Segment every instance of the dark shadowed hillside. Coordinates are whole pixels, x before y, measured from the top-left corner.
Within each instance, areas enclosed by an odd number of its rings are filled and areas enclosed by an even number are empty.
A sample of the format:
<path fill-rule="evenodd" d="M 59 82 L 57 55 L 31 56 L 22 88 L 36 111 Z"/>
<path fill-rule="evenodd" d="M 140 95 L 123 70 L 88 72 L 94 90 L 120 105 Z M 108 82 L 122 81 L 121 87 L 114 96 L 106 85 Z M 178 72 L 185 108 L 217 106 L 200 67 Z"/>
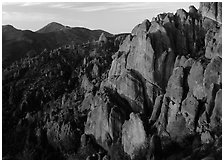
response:
<path fill-rule="evenodd" d="M 3 68 L 6 67 L 16 60 L 23 58 L 27 55 L 31 54 L 32 55 L 39 53 L 46 48 L 46 49 L 50 50 L 61 46 L 66 45 L 80 44 L 88 42 L 88 41 L 97 40 L 102 32 L 107 33 L 107 37 L 112 35 L 102 30 L 90 30 L 85 28 L 75 27 L 76 28 L 64 27 L 63 25 L 55 23 L 51 23 L 38 31 L 34 32 L 27 30 L 20 30 L 16 29 L 12 26 L 8 25 L 3 26 L 2 31 L 2 44 L 3 52 L 2 50 Z M 62 26 L 64 30 L 60 30 Z"/>

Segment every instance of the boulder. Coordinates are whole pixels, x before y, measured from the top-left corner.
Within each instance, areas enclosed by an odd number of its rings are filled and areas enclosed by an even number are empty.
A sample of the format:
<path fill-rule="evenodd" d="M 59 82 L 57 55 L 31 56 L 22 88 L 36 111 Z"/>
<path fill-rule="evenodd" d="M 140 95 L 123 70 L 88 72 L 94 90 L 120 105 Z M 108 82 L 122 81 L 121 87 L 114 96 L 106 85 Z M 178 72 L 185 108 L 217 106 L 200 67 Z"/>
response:
<path fill-rule="evenodd" d="M 124 151 L 133 159 L 135 156 L 135 152 L 138 152 L 146 143 L 146 133 L 144 128 L 143 123 L 139 116 L 139 115 L 132 113 L 130 115 L 130 119 L 123 124 L 122 129 L 122 144 L 124 147 Z"/>

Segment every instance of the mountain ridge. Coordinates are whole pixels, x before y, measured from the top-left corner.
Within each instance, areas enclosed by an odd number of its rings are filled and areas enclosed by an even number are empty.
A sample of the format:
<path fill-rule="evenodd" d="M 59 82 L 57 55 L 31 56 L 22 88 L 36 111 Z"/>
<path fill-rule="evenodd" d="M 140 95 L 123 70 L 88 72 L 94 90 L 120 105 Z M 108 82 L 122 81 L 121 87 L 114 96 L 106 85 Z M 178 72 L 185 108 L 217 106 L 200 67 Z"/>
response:
<path fill-rule="evenodd" d="M 64 45 L 71 44 L 80 44 L 85 43 L 89 41 L 98 40 L 98 39 L 102 32 L 103 32 L 108 36 L 112 36 L 112 34 L 102 30 L 91 30 L 86 28 L 80 27 L 66 27 L 62 29 L 64 30 L 58 30 L 59 28 L 50 29 L 46 30 L 42 30 L 42 32 L 34 32 L 30 30 L 23 30 L 17 29 L 11 25 L 4 25 L 2 31 L 2 44 L 2 48 L 3 68 L 6 67 L 16 60 L 25 57 L 27 52 L 34 50 L 37 55 L 39 53 L 46 48 L 47 49 L 53 49 Z M 46 31 L 50 31 L 51 32 L 46 32 Z M 62 25 L 58 25 L 61 26 L 62 28 Z M 55 24 L 54 22 L 53 25 Z"/>

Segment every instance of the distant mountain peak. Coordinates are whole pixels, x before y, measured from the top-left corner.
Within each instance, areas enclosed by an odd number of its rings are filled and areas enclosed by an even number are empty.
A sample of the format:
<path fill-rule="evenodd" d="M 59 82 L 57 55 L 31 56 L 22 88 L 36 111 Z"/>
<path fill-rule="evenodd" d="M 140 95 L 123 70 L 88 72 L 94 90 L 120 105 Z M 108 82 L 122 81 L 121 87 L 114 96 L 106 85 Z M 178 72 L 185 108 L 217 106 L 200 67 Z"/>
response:
<path fill-rule="evenodd" d="M 41 33 L 46 33 L 59 31 L 65 29 L 70 28 L 70 27 L 62 25 L 62 24 L 56 22 L 52 22 L 48 24 L 36 32 Z"/>

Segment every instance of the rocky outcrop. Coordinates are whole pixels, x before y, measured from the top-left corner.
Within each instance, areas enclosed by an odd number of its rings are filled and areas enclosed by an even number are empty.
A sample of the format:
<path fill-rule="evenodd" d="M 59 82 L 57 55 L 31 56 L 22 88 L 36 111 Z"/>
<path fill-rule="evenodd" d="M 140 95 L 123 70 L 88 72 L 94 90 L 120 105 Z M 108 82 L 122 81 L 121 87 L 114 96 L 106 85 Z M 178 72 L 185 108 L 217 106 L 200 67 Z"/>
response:
<path fill-rule="evenodd" d="M 205 60 L 203 59 L 195 60 L 191 58 L 189 59 L 178 57 L 175 62 L 175 67 L 173 73 L 169 79 L 164 97 L 162 103 L 160 96 L 156 99 L 156 104 L 154 105 L 153 116 L 159 111 L 160 113 L 158 118 L 154 125 L 158 129 L 158 134 L 162 137 L 168 137 L 182 145 L 187 138 L 194 135 L 196 132 L 202 135 L 203 143 L 210 143 L 214 141 L 212 135 L 207 131 L 214 133 L 219 136 L 220 135 L 221 117 L 220 119 L 221 114 L 220 103 L 218 100 L 219 96 L 221 102 L 221 81 L 220 83 L 221 75 L 221 59 L 218 55 L 211 60 Z"/>
<path fill-rule="evenodd" d="M 87 92 L 91 92 L 93 90 L 94 86 L 89 80 L 89 79 L 85 74 L 82 78 L 82 82 L 81 86 L 87 94 Z"/>
<path fill-rule="evenodd" d="M 140 80 L 136 74 L 131 70 L 124 70 L 120 76 L 116 79 L 111 79 L 110 81 L 112 85 L 120 95 L 122 97 L 126 99 L 129 103 L 132 109 L 133 110 L 131 111 L 144 113 L 144 92 L 144 88 L 141 81 Z"/>
<path fill-rule="evenodd" d="M 144 129 L 143 123 L 139 116 L 139 115 L 132 113 L 130 115 L 130 119 L 123 124 L 122 129 L 122 145 L 124 146 L 124 150 L 132 159 L 135 157 L 135 153 L 137 153 L 146 143 L 146 133 Z"/>
<path fill-rule="evenodd" d="M 152 111 L 152 104 L 155 100 L 156 94 L 161 93 L 162 88 L 164 88 L 173 68 L 174 60 L 175 55 L 174 54 L 171 47 L 169 38 L 167 35 L 166 29 L 161 25 L 156 22 L 151 23 L 146 19 L 144 22 L 136 26 L 133 30 L 131 36 L 127 36 L 120 48 L 113 58 L 114 59 L 109 73 L 109 79 L 115 77 L 119 77 L 125 69 L 130 69 L 136 73 L 140 80 L 143 84 L 145 91 L 144 97 L 146 98 L 146 103 L 147 111 L 150 112 Z M 164 48 L 160 48 L 162 43 Z"/>
<path fill-rule="evenodd" d="M 107 43 L 108 39 L 107 41 L 107 38 L 103 32 L 100 36 L 98 41 L 100 42 Z"/>
<path fill-rule="evenodd" d="M 92 134 L 95 138 L 98 143 L 107 150 L 108 150 L 112 143 L 116 142 L 121 135 L 122 126 L 129 113 L 128 106 L 125 104 L 128 104 L 122 101 L 122 100 L 117 93 L 113 93 L 108 89 L 106 88 L 97 93 L 93 100 L 91 111 L 88 114 L 87 120 L 85 126 L 85 134 Z"/>

